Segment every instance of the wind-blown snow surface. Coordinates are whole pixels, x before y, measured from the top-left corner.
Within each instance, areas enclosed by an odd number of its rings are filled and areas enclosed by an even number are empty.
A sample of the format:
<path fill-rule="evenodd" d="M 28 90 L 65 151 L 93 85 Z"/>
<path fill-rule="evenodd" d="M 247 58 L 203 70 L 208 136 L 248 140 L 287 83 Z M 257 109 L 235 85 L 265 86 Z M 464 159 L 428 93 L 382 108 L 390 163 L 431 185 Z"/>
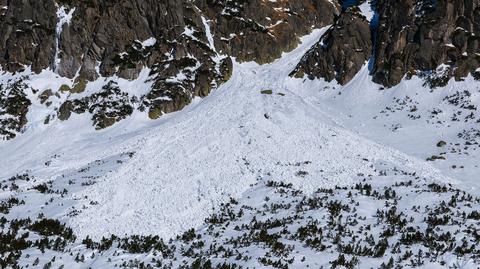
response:
<path fill-rule="evenodd" d="M 308 194 L 324 186 L 347 185 L 355 181 L 358 175 L 374 174 L 376 168 L 386 165 L 398 167 L 432 180 L 455 182 L 424 161 L 411 157 L 391 148 L 376 143 L 339 126 L 337 118 L 325 112 L 324 104 L 312 102 L 319 96 L 307 97 L 302 94 L 307 84 L 287 76 L 301 57 L 321 36 L 324 30 L 316 30 L 304 39 L 300 47 L 271 64 L 260 66 L 252 63 L 235 64 L 233 78 L 208 97 L 193 104 L 183 111 L 168 115 L 158 121 L 148 121 L 146 115 L 139 113 L 109 129 L 98 132 L 93 131 L 85 116 L 76 116 L 68 122 L 54 123 L 47 127 L 30 128 L 15 140 L 1 143 L 2 160 L 0 167 L 0 177 L 4 178 L 28 170 L 38 181 L 59 180 L 97 160 L 108 160 L 123 153 L 136 152 L 131 158 L 110 166 L 96 180 L 96 184 L 88 184 L 74 193 L 69 193 L 72 206 L 78 211 L 67 218 L 68 210 L 51 212 L 52 216 L 66 221 L 80 238 L 88 235 L 95 238 L 111 234 L 157 234 L 167 238 L 193 227 L 198 227 L 214 208 L 230 196 L 239 197 L 259 178 L 276 179 L 291 183 Z"/>
<path fill-rule="evenodd" d="M 305 102 L 311 105 L 321 105 L 328 115 L 335 115 L 337 124 L 362 136 L 397 149 L 405 153 L 423 160 L 431 159 L 432 155 L 442 158 L 431 161 L 432 165 L 440 169 L 442 173 L 461 182 L 462 188 L 476 194 L 480 189 L 479 173 L 480 143 L 479 117 L 478 108 L 480 104 L 480 88 L 472 76 L 460 82 L 452 80 L 446 87 L 430 89 L 422 78 L 416 77 L 406 79 L 397 86 L 390 89 L 386 89 L 372 82 L 366 66 L 349 84 L 342 86 L 322 81 L 295 80 L 289 81 L 289 86 L 296 89 Z M 445 146 L 438 146 L 439 142 L 444 142 Z"/>

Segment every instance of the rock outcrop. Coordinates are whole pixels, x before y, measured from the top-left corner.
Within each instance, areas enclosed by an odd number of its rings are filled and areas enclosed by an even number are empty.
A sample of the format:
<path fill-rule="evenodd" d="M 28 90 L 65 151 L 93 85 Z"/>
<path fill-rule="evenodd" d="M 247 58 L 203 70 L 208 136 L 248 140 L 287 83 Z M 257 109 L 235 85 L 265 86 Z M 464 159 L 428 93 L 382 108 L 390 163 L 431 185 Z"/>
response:
<path fill-rule="evenodd" d="M 376 32 L 377 37 L 373 80 L 386 86 L 393 86 L 399 83 L 407 73 L 414 74 L 418 72 L 433 72 L 444 63 L 450 70 L 444 74 L 448 77 L 444 81 L 448 81 L 449 77 L 462 78 L 475 71 L 480 65 L 479 49 L 480 27 L 480 0 L 456 0 L 418 1 L 410 0 L 402 1 L 382 0 L 377 2 L 377 8 L 380 15 L 379 27 Z"/>
<path fill-rule="evenodd" d="M 230 55 L 241 61 L 271 62 L 296 46 L 300 37 L 312 30 L 332 23 L 335 15 L 339 13 L 339 5 L 329 0 L 272 1 L 256 0 L 241 1 L 221 0 L 131 0 L 119 1 L 97 0 L 34 0 L 16 1 L 0 0 L 0 65 L 3 71 L 12 72 L 39 73 L 47 69 L 72 80 L 71 85 L 63 85 L 57 89 L 38 89 L 40 94 L 44 92 L 66 96 L 62 105 L 52 106 L 60 120 L 68 120 L 72 113 L 91 113 L 95 128 L 105 128 L 131 114 L 133 110 L 146 111 L 151 118 L 155 119 L 166 113 L 182 109 L 196 96 L 205 97 L 213 89 L 229 79 L 233 66 Z M 120 79 L 135 80 L 146 67 L 150 72 L 147 82 L 152 88 L 140 95 L 118 85 L 112 90 L 108 90 Z M 103 86 L 92 89 L 88 83 L 100 79 L 104 81 Z M 122 102 L 111 102 L 119 97 Z"/>
<path fill-rule="evenodd" d="M 417 75 L 425 80 L 425 85 L 431 87 L 444 86 L 452 78 L 459 80 L 471 74 L 476 78 L 480 77 L 480 50 L 479 46 L 480 34 L 480 0 L 408 0 L 404 1 L 386 0 L 379 0 L 372 3 L 377 14 L 370 22 L 360 20 L 361 16 L 352 10 L 358 11 L 357 7 L 365 1 L 341 1 L 343 8 L 342 14 L 336 20 L 335 24 L 325 35 L 314 48 L 307 53 L 291 75 L 303 77 L 306 73 L 310 78 L 323 78 L 329 81 L 336 79 L 341 85 L 350 81 L 360 69 L 367 59 L 371 59 L 370 68 L 373 81 L 387 87 L 391 87 L 400 83 L 402 79 Z"/>
<path fill-rule="evenodd" d="M 55 13 L 57 9 L 53 0 L 34 0 L 16 1 L 0 0 L 0 63 L 4 70 L 15 72 L 22 70 L 27 66 L 31 66 L 32 70 L 38 72 L 50 66 L 54 56 L 55 40 L 55 32 L 57 21 Z"/>
<path fill-rule="evenodd" d="M 73 112 L 79 114 L 84 113 L 88 111 L 92 116 L 92 120 L 96 129 L 101 129 L 106 128 L 119 121 L 124 119 L 132 114 L 134 109 L 134 105 L 139 101 L 127 93 L 122 91 L 115 82 L 111 81 L 107 85 L 103 86 L 102 90 L 91 95 L 83 98 L 82 99 L 68 100 L 60 106 L 59 113 L 59 118 L 62 120 L 68 120 Z"/>
<path fill-rule="evenodd" d="M 279 1 L 252 0 L 242 1 L 219 0 L 198 0 L 197 5 L 215 22 L 213 26 L 215 43 L 220 53 L 231 55 L 241 61 L 255 61 L 259 63 L 267 63 L 279 58 L 283 52 L 291 50 L 297 46 L 300 37 L 308 33 L 314 28 L 320 28 L 333 23 L 335 16 L 340 13 L 340 5 L 334 1 L 315 0 Z"/>
<path fill-rule="evenodd" d="M 196 96 L 207 96 L 213 87 L 226 80 L 231 71 L 231 60 L 227 57 L 219 58 L 206 34 L 208 30 L 200 10 L 189 1 L 168 1 L 160 3 L 156 1 L 131 0 L 118 2 L 94 1 L 88 5 L 77 3 L 68 3 L 75 9 L 70 23 L 63 28 L 59 49 L 61 54 L 58 69 L 59 74 L 72 78 L 79 69 L 80 80 L 94 80 L 97 76 L 108 77 L 116 76 L 126 79 L 136 79 L 143 68 L 149 68 L 151 80 L 155 81 L 150 92 L 143 96 L 139 96 L 142 110 L 148 110 L 151 118 L 157 118 L 163 114 L 181 109 Z M 94 106 L 89 100 L 98 100 L 94 98 L 80 100 L 88 107 Z M 97 129 L 111 124 L 96 124 Z M 95 118 L 104 117 L 94 114 Z M 97 75 L 97 62 L 99 71 Z M 124 91 L 121 95 L 128 94 Z"/>
<path fill-rule="evenodd" d="M 292 73 L 293 76 L 302 77 L 306 75 L 311 78 L 323 78 L 328 81 L 336 80 L 340 84 L 345 84 L 351 80 L 370 58 L 372 51 L 372 43 L 370 27 L 369 23 L 356 6 L 345 10 L 339 17 L 331 28 L 326 32 L 318 43 L 311 49 L 306 54 Z"/>

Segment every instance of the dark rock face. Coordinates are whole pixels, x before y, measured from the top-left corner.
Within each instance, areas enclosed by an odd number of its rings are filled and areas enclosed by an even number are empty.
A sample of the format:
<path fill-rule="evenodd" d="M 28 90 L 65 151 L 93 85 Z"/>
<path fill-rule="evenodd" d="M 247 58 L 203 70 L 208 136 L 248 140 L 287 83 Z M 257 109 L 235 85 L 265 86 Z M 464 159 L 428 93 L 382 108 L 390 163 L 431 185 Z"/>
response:
<path fill-rule="evenodd" d="M 434 71 L 441 65 L 445 63 L 448 67 L 448 71 L 444 75 L 443 81 L 447 81 L 451 77 L 459 79 L 473 73 L 480 65 L 480 58 L 477 54 L 479 50 L 480 24 L 480 0 L 454 0 L 420 1 L 408 0 L 402 1 L 382 0 L 377 2 L 377 8 L 380 15 L 379 27 L 377 31 L 377 48 L 375 52 L 375 63 L 373 73 L 373 80 L 386 86 L 393 86 L 399 83 L 406 73 L 415 74 L 416 71 Z"/>
<path fill-rule="evenodd" d="M 282 53 L 296 47 L 300 37 L 310 32 L 312 28 L 319 28 L 330 24 L 334 21 L 334 17 L 340 13 L 340 6 L 334 1 L 317 0 L 277 1 L 249 0 L 238 1 L 224 0 L 197 0 L 197 5 L 214 21 L 215 43 L 220 53 L 234 56 L 240 61 L 255 61 L 261 63 L 270 62 L 280 57 Z"/>
<path fill-rule="evenodd" d="M 310 78 L 323 78 L 328 81 L 336 80 L 340 84 L 345 84 L 351 80 L 368 60 L 372 52 L 372 44 L 371 33 L 369 23 L 356 7 L 352 7 L 343 12 L 332 27 L 328 30 L 317 44 L 307 52 L 291 75 L 298 77 L 302 77 L 307 74 Z"/>
<path fill-rule="evenodd" d="M 216 62 L 213 60 L 217 55 L 213 48 L 209 45 L 200 10 L 188 1 L 168 1 L 159 3 L 154 0 L 131 0 L 119 2 L 93 1 L 86 5 L 80 2 L 68 3 L 75 9 L 71 23 L 63 27 L 59 48 L 61 53 L 58 69 L 60 74 L 71 78 L 80 69 L 80 77 L 87 80 L 95 79 L 99 75 L 106 77 L 115 75 L 127 79 L 135 79 L 144 67 L 150 68 L 152 78 L 155 82 L 149 94 L 140 97 L 143 104 L 142 109 L 147 109 L 151 118 L 156 118 L 163 114 L 181 109 L 189 103 L 196 96 L 206 96 L 215 85 L 224 80 L 227 73 L 221 73 L 222 69 L 216 67 L 231 59 L 224 58 Z M 107 127 L 124 117 L 119 117 L 101 116 L 108 119 L 108 125 L 94 117 L 94 123 L 97 128 Z M 92 113 L 91 107 L 104 100 L 90 99 L 78 100 L 89 108 L 88 112 Z M 100 74 L 96 73 L 96 62 L 100 63 L 98 68 Z M 109 102 L 98 104 L 102 107 L 108 106 Z"/>
<path fill-rule="evenodd" d="M 23 69 L 26 65 L 31 66 L 33 71 L 38 72 L 50 66 L 54 57 L 55 39 L 55 28 L 57 23 L 56 16 L 56 8 L 53 0 L 32 0 L 16 1 L 0 0 L 0 39 L 0 63 L 5 70 L 15 72 Z"/>
<path fill-rule="evenodd" d="M 183 108 L 196 96 L 205 97 L 213 89 L 229 79 L 232 71 L 232 61 L 228 56 L 234 56 L 240 61 L 270 62 L 281 56 L 282 52 L 293 49 L 301 36 L 311 31 L 312 27 L 322 27 L 333 22 L 334 16 L 339 13 L 339 6 L 327 0 L 274 1 L 250 0 L 235 1 L 227 0 L 127 0 L 121 1 L 99 0 L 28 0 L 16 1 L 0 0 L 0 65 L 4 71 L 19 72 L 30 66 L 35 74 L 49 68 L 60 76 L 72 79 L 72 86 L 65 85 L 57 89 L 41 89 L 43 96 L 35 96 L 48 107 L 52 102 L 43 101 L 54 95 L 69 95 L 64 103 L 55 108 L 58 119 L 67 120 L 72 113 L 91 113 L 94 126 L 98 129 L 107 127 L 125 118 L 136 110 L 147 111 L 152 119 Z M 117 77 L 129 80 L 137 79 L 144 67 L 151 70 L 148 80 L 154 86 L 142 96 L 134 96 L 126 89 L 108 83 L 110 77 Z M 105 80 L 105 87 L 86 97 L 76 98 L 77 94 L 86 90 L 89 82 L 100 78 Z"/>
<path fill-rule="evenodd" d="M 333 22 L 334 16 L 339 13 L 339 6 L 327 0 L 306 1 L 282 1 L 265 3 L 261 0 L 236 1 L 226 0 L 168 1 L 142 0 L 110 1 L 102 0 L 81 1 L 77 0 L 43 0 L 13 1 L 1 0 L 2 6 L 7 7 L 0 12 L 2 40 L 0 47 L 1 54 L 0 62 L 5 70 L 16 71 L 23 65 L 33 65 L 35 73 L 47 68 L 56 69 L 61 76 L 73 78 L 77 72 L 91 81 L 98 75 L 107 77 L 116 74 L 122 78 L 133 79 L 144 65 L 149 67 L 163 60 L 166 52 L 176 51 L 175 59 L 179 59 L 193 48 L 202 53 L 211 49 L 202 45 L 208 44 L 202 17 L 210 21 L 215 45 L 220 53 L 236 57 L 241 61 L 250 61 L 267 62 L 277 58 L 285 51 L 292 49 L 297 45 L 298 38 L 316 27 L 322 27 Z M 158 42 L 147 48 L 142 48 L 141 42 L 153 36 Z M 99 62 L 100 75 L 94 70 Z M 187 28 L 193 36 L 184 35 Z M 59 58 L 56 63 L 54 57 L 57 52 Z M 203 44 L 186 44 L 192 41 Z"/>
<path fill-rule="evenodd" d="M 457 81 L 471 74 L 479 78 L 480 56 L 480 0 L 407 0 L 403 1 L 389 0 L 380 0 L 375 2 L 375 8 L 378 15 L 378 21 L 371 25 L 369 30 L 368 23 L 361 20 L 359 15 L 355 15 L 352 10 L 363 1 L 341 1 L 343 5 L 347 2 L 351 8 L 345 9 L 335 22 L 335 26 L 330 29 L 314 48 L 307 53 L 295 70 L 292 75 L 303 77 L 304 73 L 313 78 L 324 78 L 329 81 L 336 79 L 339 83 L 344 84 L 350 81 L 367 59 L 372 58 L 371 73 L 374 81 L 387 87 L 395 86 L 406 76 L 417 75 L 425 80 L 425 85 L 432 87 L 445 86 L 453 76 Z M 367 50 L 373 50 L 372 55 Z"/>
<path fill-rule="evenodd" d="M 146 66 L 150 67 L 155 63 L 166 59 L 165 53 L 172 51 L 175 46 L 179 52 L 186 52 L 186 44 L 179 39 L 187 26 L 195 27 L 199 31 L 203 32 L 202 26 L 193 6 L 183 1 L 167 1 L 141 0 L 113 1 L 95 0 L 86 2 L 82 1 L 71 1 L 63 0 L 62 4 L 71 9 L 75 9 L 70 23 L 64 24 L 60 38 L 60 61 L 58 69 L 60 76 L 73 77 L 77 71 L 88 79 L 93 79 L 98 75 L 95 70 L 97 62 L 100 62 L 99 71 L 101 76 L 108 77 L 114 75 L 128 79 L 135 79 L 142 67 Z M 143 46 L 141 42 L 153 37 L 157 41 Z M 178 53 L 177 58 L 181 58 L 184 54 Z M 206 38 L 201 40 L 206 42 Z"/>

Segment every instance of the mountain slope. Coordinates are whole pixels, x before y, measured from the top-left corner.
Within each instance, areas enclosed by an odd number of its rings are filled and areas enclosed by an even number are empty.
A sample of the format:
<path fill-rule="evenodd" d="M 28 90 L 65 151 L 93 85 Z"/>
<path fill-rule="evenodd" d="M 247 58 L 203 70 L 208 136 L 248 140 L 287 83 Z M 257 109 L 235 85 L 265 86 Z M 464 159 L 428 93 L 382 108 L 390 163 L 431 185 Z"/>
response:
<path fill-rule="evenodd" d="M 45 132 L 33 130 L 16 141 L 2 146 L 2 151 L 10 156 L 2 165 L 5 172 L 28 170 L 39 180 L 47 180 L 51 177 L 57 177 L 66 171 L 77 170 L 94 161 L 107 159 L 134 151 L 133 157 L 113 171 L 98 179 L 97 183 L 71 195 L 72 199 L 89 198 L 75 207 L 82 212 L 68 221 L 79 235 L 99 237 L 110 234 L 154 233 L 167 236 L 201 224 L 215 206 L 230 196 L 238 196 L 249 188 L 257 178 L 280 178 L 308 192 L 333 184 L 349 185 L 358 174 L 374 174 L 378 164 L 384 162 L 416 172 L 421 176 L 443 180 L 443 176 L 428 164 L 358 136 L 337 126 L 334 118 L 322 111 L 322 106 L 309 104 L 295 93 L 297 89 L 288 87 L 290 70 L 303 54 L 321 35 L 323 31 L 315 31 L 299 48 L 271 64 L 259 66 L 253 63 L 236 65 L 231 80 L 212 95 L 186 110 L 157 123 L 138 133 L 128 124 L 140 126 L 137 118 L 125 120 L 126 127 L 120 125 L 112 130 L 106 130 L 98 137 L 93 133 L 81 128 L 69 130 L 67 126 L 58 124 L 59 129 L 47 128 Z M 37 146 L 36 137 L 50 137 Z M 25 156 L 30 148 L 36 148 L 36 152 Z M 119 135 L 117 130 L 130 130 Z M 81 126 L 83 122 L 79 119 L 76 125 Z"/>
<path fill-rule="evenodd" d="M 312 2 L 305 0 L 292 2 L 284 1 L 266 2 L 262 0 L 240 1 L 224 0 L 220 1 L 188 0 L 174 1 L 130 0 L 119 2 L 100 0 L 85 1 L 49 0 L 10 1 L 2 0 L 0 4 L 0 59 L 2 88 L 0 88 L 0 139 L 13 139 L 32 124 L 66 121 L 74 114 L 89 114 L 95 130 L 107 128 L 131 116 L 135 111 L 146 112 L 153 121 L 167 113 L 181 110 L 196 97 L 204 97 L 231 77 L 232 56 L 241 61 L 271 62 L 285 52 L 295 48 L 301 36 L 332 23 L 335 15 L 340 12 L 337 2 L 322 0 Z M 138 91 L 138 85 L 124 85 L 123 80 L 141 80 L 143 84 Z M 34 83 L 40 77 L 50 78 L 48 85 Z M 25 99 L 26 94 L 30 102 L 15 103 Z"/>
<path fill-rule="evenodd" d="M 235 71 L 231 79 L 212 96 L 202 101 L 188 113 L 174 117 L 168 122 L 143 136 L 144 141 L 127 150 L 136 152 L 133 158 L 117 172 L 109 175 L 106 180 L 85 190 L 82 194 L 99 203 L 78 216 L 73 222 L 78 224 L 82 235 L 92 234 L 93 227 L 98 227 L 99 235 L 111 232 L 118 234 L 139 232 L 139 227 L 147 233 L 173 234 L 194 224 L 199 225 L 213 207 L 230 195 L 238 196 L 260 177 L 279 178 L 309 192 L 319 187 L 333 184 L 349 184 L 357 174 L 373 174 L 376 162 L 383 161 L 414 170 L 423 176 L 442 178 L 431 166 L 357 136 L 330 123 L 330 119 L 317 106 L 309 106 L 286 85 L 281 78 L 286 78 L 290 67 L 311 43 L 306 41 L 302 47 L 270 65 L 261 66 L 249 65 L 235 65 Z M 292 169 L 288 164 L 301 163 L 300 167 Z M 260 92 L 272 90 L 272 95 Z M 311 39 L 318 40 L 318 32 Z M 92 223 L 91 219 L 99 219 L 98 223 Z"/>
<path fill-rule="evenodd" d="M 438 255 L 427 263 L 432 266 L 463 264 L 464 268 L 474 268 L 477 260 L 474 233 L 468 232 L 479 204 L 478 199 L 449 185 L 463 183 L 445 176 L 429 163 L 367 139 L 341 126 L 343 117 L 330 112 L 336 98 L 322 99 L 311 90 L 335 85 L 320 81 L 309 82 L 287 76 L 302 56 L 324 33 L 324 28 L 304 38 L 301 46 L 271 64 L 261 66 L 254 63 L 235 64 L 232 79 L 210 95 L 181 111 L 152 122 L 143 114 L 139 113 L 111 128 L 99 132 L 87 127 L 88 117 L 80 115 L 65 123 L 55 123 L 48 127 L 33 128 L 14 140 L 2 144 L 0 149 L 10 156 L 1 164 L 2 178 L 20 173 L 2 183 L 6 221 L 5 229 L 20 225 L 20 231 L 30 231 L 32 236 L 42 236 L 40 227 L 50 219 L 59 219 L 73 229 L 60 227 L 47 236 L 47 255 L 37 245 L 26 249 L 17 261 L 24 265 L 62 264 L 73 268 L 122 266 L 136 268 L 146 264 L 167 268 L 201 268 L 208 263 L 218 266 L 224 264 L 259 267 L 302 268 L 307 264 L 314 266 L 353 265 L 358 264 L 376 266 L 395 258 L 394 264 L 422 264 L 426 262 L 424 255 L 440 245 L 423 245 L 437 238 L 408 242 L 414 230 L 431 237 L 446 236 L 429 230 L 437 219 L 426 227 L 422 216 L 433 215 L 444 207 L 425 207 L 425 215 L 413 209 L 429 199 L 429 205 L 443 204 L 450 196 L 463 197 L 446 212 L 447 224 L 441 224 L 443 231 L 465 231 Z M 385 244 L 385 236 L 361 239 L 364 251 L 352 253 L 342 249 L 353 239 L 336 231 L 326 216 L 337 216 L 332 205 L 347 202 L 349 189 L 355 192 L 354 201 L 361 203 L 359 216 L 346 207 L 341 207 L 347 220 L 357 217 L 361 222 L 351 222 L 352 229 L 364 229 L 374 224 L 370 220 L 376 209 L 396 214 L 397 206 L 401 216 L 412 217 L 419 227 L 383 220 L 376 212 L 378 221 L 374 228 L 383 234 L 389 234 L 390 229 L 398 229 L 398 236 L 390 237 L 388 246 L 413 245 L 392 256 L 377 253 L 379 247 Z M 302 229 L 311 229 L 311 217 L 318 220 L 318 228 L 330 230 L 322 241 L 326 248 L 314 244 L 315 232 L 303 238 Z M 303 199 L 331 199 L 332 203 L 309 204 L 305 211 L 297 211 Z M 243 242 L 233 258 L 229 248 L 235 248 L 237 235 Z M 456 220 L 452 212 L 461 211 L 472 217 Z M 39 222 L 31 224 L 27 221 L 15 224 L 16 219 L 28 217 Z M 394 190 L 401 196 L 384 196 L 385 188 Z M 159 238 L 167 239 L 176 234 L 184 234 L 169 244 Z M 273 223 L 286 227 L 287 231 L 279 234 Z M 363 85 L 369 81 L 369 76 L 357 76 L 355 80 L 364 80 Z M 265 206 L 278 209 L 261 213 Z M 216 249 L 217 242 L 221 242 L 226 248 Z M 373 240 L 371 254 L 366 243 Z M 260 236 L 263 231 L 259 225 L 266 225 L 264 237 Z M 230 209 L 234 200 L 241 204 Z M 318 259 L 318 253 L 325 253 L 324 259 Z M 468 209 L 463 203 L 470 203 L 474 206 Z M 338 230 L 344 222 L 340 216 Z M 337 90 L 332 89 L 330 94 L 338 95 Z M 68 237 L 72 232 L 78 240 Z M 345 239 L 340 242 L 335 238 L 339 236 Z M 251 212 L 243 217 L 241 211 Z M 302 254 L 293 254 L 294 248 Z M 260 220 L 266 224 L 253 224 Z M 222 218 L 232 218 L 225 223 Z M 56 246 L 58 240 L 64 247 Z"/>
<path fill-rule="evenodd" d="M 0 48 L 0 63 L 7 71 L 0 73 L 0 135 L 10 140 L 0 141 L 0 268 L 266 268 L 397 268 L 412 267 L 437 268 L 477 268 L 480 263 L 480 213 L 478 151 L 480 144 L 480 95 L 471 48 L 454 48 L 468 54 L 457 59 L 442 49 L 455 35 L 445 24 L 475 24 L 476 3 L 470 0 L 446 10 L 447 18 L 440 18 L 446 1 L 375 1 L 216 1 L 167 1 L 159 5 L 149 0 L 103 1 L 32 1 L 14 2 L 0 0 L 0 31 L 8 32 Z M 412 26 L 419 22 L 435 28 L 443 40 L 435 40 L 435 51 L 443 55 L 423 69 L 417 65 L 429 38 L 419 38 L 419 33 L 433 34 L 430 28 Z M 459 77 L 451 72 L 465 61 L 473 64 Z M 379 56 L 394 42 L 401 53 Z M 387 15 L 404 4 L 406 8 L 390 19 Z M 50 40 L 41 46 L 33 45 L 39 36 Z M 69 42 L 87 36 L 86 43 Z M 47 9 L 34 12 L 39 2 Z M 403 25 L 410 36 L 403 41 Z M 375 82 L 381 72 L 386 81 Z M 475 30 L 470 31 L 456 30 L 470 36 Z M 393 59 L 404 69 L 388 63 Z M 475 44 L 475 38 L 469 37 L 467 44 Z M 56 13 L 57 21 L 46 15 Z M 446 62 L 446 56 L 459 60 Z"/>

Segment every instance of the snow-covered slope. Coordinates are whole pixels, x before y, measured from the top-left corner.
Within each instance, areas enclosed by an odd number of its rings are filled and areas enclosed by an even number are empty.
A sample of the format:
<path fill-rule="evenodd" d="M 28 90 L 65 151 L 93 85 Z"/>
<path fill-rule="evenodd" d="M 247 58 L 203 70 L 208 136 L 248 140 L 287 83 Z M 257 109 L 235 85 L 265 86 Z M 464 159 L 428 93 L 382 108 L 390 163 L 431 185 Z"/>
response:
<path fill-rule="evenodd" d="M 410 155 L 429 162 L 449 177 L 458 179 L 462 186 L 466 189 L 476 193 L 480 190 L 480 182 L 478 181 L 480 140 L 479 115 L 477 108 L 480 104 L 480 89 L 473 77 L 468 77 L 462 82 L 451 80 L 446 87 L 431 89 L 422 78 L 416 77 L 402 81 L 399 85 L 389 89 L 383 87 L 370 81 L 367 66 L 349 84 L 344 87 L 320 81 L 294 81 L 292 86 L 298 90 L 298 94 L 310 105 L 320 104 L 327 114 L 334 115 L 339 125 L 354 132 L 359 135 L 389 146 Z"/>
<path fill-rule="evenodd" d="M 389 118 L 378 111 L 404 95 L 415 95 L 423 105 L 415 104 L 419 111 L 427 111 L 446 94 L 468 84 L 452 84 L 440 93 L 423 93 L 419 80 L 407 81 L 393 89 L 380 91 L 379 86 L 371 83 L 367 67 L 344 87 L 331 83 L 287 77 L 302 56 L 322 35 L 324 30 L 317 30 L 303 39 L 299 47 L 271 64 L 261 66 L 253 63 L 235 64 L 232 78 L 206 98 L 199 99 L 182 111 L 167 115 L 156 121 L 150 121 L 145 113 L 135 112 L 133 116 L 106 130 L 94 131 L 86 115 L 73 115 L 72 121 L 30 125 L 24 134 L 11 141 L 0 142 L 0 179 L 4 179 L 0 196 L 3 202 L 14 196 L 22 201 L 4 204 L 7 219 L 43 217 L 62 220 L 79 239 L 92 238 L 97 241 L 104 236 L 156 235 L 168 239 L 191 228 L 199 228 L 203 236 L 208 236 L 204 226 L 205 218 L 217 213 L 221 204 L 237 198 L 246 206 L 259 210 L 268 197 L 262 197 L 267 190 L 253 186 L 271 180 L 290 184 L 296 194 L 302 193 L 305 199 L 316 193 L 319 188 L 332 189 L 335 185 L 350 188 L 360 182 L 371 182 L 379 192 L 395 183 L 414 180 L 413 188 L 403 191 L 406 196 L 419 192 L 437 192 L 436 185 L 427 185 L 435 181 L 441 185 L 449 183 L 476 194 L 478 185 L 473 176 L 478 171 L 473 154 L 469 155 L 462 174 L 454 173 L 442 166 L 425 160 L 426 153 L 436 146 L 425 146 L 425 141 L 433 141 L 435 128 L 412 123 L 406 112 L 394 119 L 402 126 L 412 126 L 400 133 L 392 131 Z M 104 267 L 106 260 L 116 255 L 117 250 L 89 251 L 88 240 L 67 245 L 79 255 L 90 255 L 87 265 Z M 408 210 L 422 199 L 436 205 L 442 197 L 426 194 L 411 201 L 398 199 L 400 210 Z M 333 249 L 326 260 L 313 260 L 311 266 L 328 265 L 338 255 Z M 157 255 L 149 246 L 138 259 L 149 260 Z M 43 256 L 33 249 L 24 260 L 58 255 L 53 252 Z M 374 197 L 380 201 L 365 203 L 380 208 L 385 197 Z M 173 267 L 186 257 L 182 244 L 176 255 L 183 256 Z M 114 259 L 119 262 L 132 258 L 126 254 Z M 337 198 L 344 202 L 349 194 L 341 192 Z M 364 207 L 361 217 L 369 217 L 372 213 Z M 316 252 L 309 249 L 302 252 L 311 258 Z M 369 260 L 366 264 L 379 265 L 383 260 Z M 261 259 L 261 252 L 245 247 L 257 254 L 249 254 Z M 38 83 L 57 83 L 38 77 Z M 317 208 L 316 217 L 328 214 Z M 220 236 L 229 242 L 230 233 L 225 233 Z M 470 220 L 463 218 L 465 227 L 472 224 Z M 470 266 L 474 262 L 467 257 L 464 263 Z M 473 200 L 473 209 L 478 207 L 478 200 Z M 423 230 L 420 216 L 414 214 Z M 295 214 L 287 209 L 280 214 Z M 238 225 L 252 220 L 240 219 Z M 80 269 L 85 264 L 76 259 Z M 447 258 L 451 265 L 457 259 Z M 261 266 L 262 262 L 245 265 Z M 42 258 L 42 265 L 51 258 Z M 72 262 L 73 256 L 64 258 Z M 137 80 L 128 83 L 139 85 Z M 445 191 L 448 195 L 456 190 Z M 261 199 L 249 198 L 258 195 Z"/>
<path fill-rule="evenodd" d="M 303 40 L 302 46 L 272 64 L 260 66 L 252 63 L 235 65 L 233 77 L 215 93 L 185 110 L 167 117 L 154 125 L 150 123 L 142 128 L 141 114 L 110 130 L 94 133 L 74 126 L 89 126 L 80 119 L 43 130 L 32 129 L 15 141 L 2 144 L 2 151 L 6 157 L 1 168 L 4 177 L 27 170 L 39 180 L 54 180 L 63 173 L 79 169 L 96 160 L 103 160 L 128 152 L 135 152 L 131 159 L 99 178 L 96 183 L 70 195 L 70 199 L 80 200 L 74 207 L 79 211 L 74 218 L 65 218 L 66 212 L 58 212 L 74 229 L 82 237 L 89 235 L 95 238 L 111 234 L 158 234 L 164 237 L 201 225 L 212 209 L 230 196 L 237 197 L 247 190 L 258 178 L 282 179 L 308 192 L 334 184 L 350 185 L 358 174 L 373 175 L 383 162 L 434 180 L 448 180 L 429 164 L 364 138 L 338 126 L 335 118 L 326 113 L 324 105 L 306 102 L 288 76 L 294 65 L 311 45 L 318 40 L 324 30 L 318 30 Z M 52 157 L 51 164 L 44 166 Z"/>

